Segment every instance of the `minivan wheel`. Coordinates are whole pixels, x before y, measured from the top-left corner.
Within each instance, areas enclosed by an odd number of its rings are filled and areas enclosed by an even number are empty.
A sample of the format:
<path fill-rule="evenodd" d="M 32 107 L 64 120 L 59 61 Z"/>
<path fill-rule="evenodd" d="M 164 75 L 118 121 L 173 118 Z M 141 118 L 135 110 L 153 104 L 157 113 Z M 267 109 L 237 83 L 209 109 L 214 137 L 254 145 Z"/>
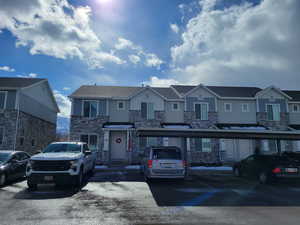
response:
<path fill-rule="evenodd" d="M 0 186 L 1 186 L 5 185 L 6 181 L 6 173 L 5 175 L 4 173 L 0 175 Z"/>
<path fill-rule="evenodd" d="M 234 171 L 233 172 L 236 177 L 241 177 L 242 174 L 239 168 L 234 168 Z"/>
<path fill-rule="evenodd" d="M 269 178 L 266 172 L 261 172 L 259 175 L 259 183 L 262 184 L 267 184 L 269 182 Z"/>

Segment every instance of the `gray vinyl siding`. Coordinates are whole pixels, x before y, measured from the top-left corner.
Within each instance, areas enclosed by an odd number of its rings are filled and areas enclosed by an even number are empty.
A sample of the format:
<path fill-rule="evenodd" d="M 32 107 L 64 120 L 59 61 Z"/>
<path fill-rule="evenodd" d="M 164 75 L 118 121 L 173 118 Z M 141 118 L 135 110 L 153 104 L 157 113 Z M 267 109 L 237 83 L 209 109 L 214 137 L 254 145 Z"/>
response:
<path fill-rule="evenodd" d="M 119 100 L 110 100 L 109 103 L 109 113 L 110 119 L 109 117 L 110 122 L 128 122 L 129 120 L 129 105 L 130 107 L 129 101 L 121 101 L 125 103 L 124 106 L 126 107 L 122 110 L 118 110 L 118 105 Z"/>
<path fill-rule="evenodd" d="M 194 111 L 194 103 L 208 103 L 209 107 L 209 112 L 216 112 L 215 98 L 209 97 L 198 100 L 200 99 L 196 97 L 187 97 L 186 100 L 186 111 L 190 111 L 188 112 Z"/>
<path fill-rule="evenodd" d="M 20 93 L 19 97 L 19 101 L 20 111 L 24 112 L 31 115 L 39 118 L 52 123 L 56 124 L 57 114 L 55 111 L 53 111 L 45 105 L 42 104 L 31 97 L 28 96 L 21 93 Z"/>
<path fill-rule="evenodd" d="M 16 91 L 7 91 L 6 107 L 6 109 L 15 109 L 16 99 Z"/>
<path fill-rule="evenodd" d="M 165 103 L 166 107 L 166 122 L 169 123 L 183 123 L 184 121 L 184 103 L 182 102 L 167 102 Z M 179 110 L 177 111 L 173 111 L 172 108 L 172 104 L 174 103 L 178 103 L 179 106 Z"/>
<path fill-rule="evenodd" d="M 298 124 L 299 126 L 300 122 L 300 113 L 298 112 L 290 112 L 289 115 L 290 124 Z"/>
<path fill-rule="evenodd" d="M 218 103 L 218 122 L 221 123 L 238 123 L 236 124 L 243 123 L 254 124 L 257 122 L 256 115 L 256 102 L 254 99 L 253 101 L 249 100 L 219 100 Z M 230 103 L 232 106 L 232 111 L 230 112 L 225 112 L 225 103 Z M 244 103 L 248 104 L 249 110 L 249 112 L 243 112 L 242 109 L 242 104 L 245 104 Z"/>
<path fill-rule="evenodd" d="M 82 112 L 82 100 L 80 99 L 73 99 L 73 103 L 72 101 L 73 107 L 72 105 L 73 109 L 73 115 L 77 116 L 81 116 Z"/>
<path fill-rule="evenodd" d="M 99 100 L 98 103 L 98 115 L 101 116 L 106 116 L 107 114 L 107 100 L 105 99 L 103 100 Z"/>
<path fill-rule="evenodd" d="M 287 104 L 285 99 L 275 99 L 272 101 L 269 99 L 258 99 L 259 112 L 266 112 L 266 105 L 269 104 L 279 104 L 280 106 L 280 112 L 285 113 L 287 112 Z"/>

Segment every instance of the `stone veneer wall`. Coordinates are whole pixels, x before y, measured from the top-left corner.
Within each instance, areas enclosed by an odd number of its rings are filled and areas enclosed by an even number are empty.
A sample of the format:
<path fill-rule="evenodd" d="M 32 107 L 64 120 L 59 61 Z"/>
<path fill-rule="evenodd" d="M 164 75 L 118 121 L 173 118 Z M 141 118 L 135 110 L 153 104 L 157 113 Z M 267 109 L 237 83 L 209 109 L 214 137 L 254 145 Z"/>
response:
<path fill-rule="evenodd" d="M 99 116 L 94 118 L 90 118 L 79 116 L 73 116 L 75 115 L 71 116 L 70 127 L 70 140 L 73 141 L 80 141 L 80 138 L 81 134 L 97 134 L 98 136 L 98 143 L 99 155 L 97 156 L 98 160 L 98 161 L 103 162 L 107 161 L 109 156 L 107 151 L 102 151 L 104 143 L 103 137 L 104 135 L 103 129 L 103 124 L 109 121 L 109 117 L 107 116 Z"/>
<path fill-rule="evenodd" d="M 56 135 L 56 124 L 46 121 L 28 114 L 20 111 L 19 118 L 19 122 L 18 127 L 17 138 L 16 149 L 22 151 L 28 152 L 29 154 L 33 154 L 45 148 L 50 143 L 55 141 Z M 24 141 L 22 147 L 20 144 L 20 138 L 23 138 Z M 32 146 L 32 142 L 34 139 L 34 146 Z"/>
<path fill-rule="evenodd" d="M 0 150 L 13 150 L 15 141 L 15 135 L 17 116 L 17 111 L 15 110 L 0 110 L 0 127 L 4 127 L 4 136 L 2 145 L 0 145 Z"/>

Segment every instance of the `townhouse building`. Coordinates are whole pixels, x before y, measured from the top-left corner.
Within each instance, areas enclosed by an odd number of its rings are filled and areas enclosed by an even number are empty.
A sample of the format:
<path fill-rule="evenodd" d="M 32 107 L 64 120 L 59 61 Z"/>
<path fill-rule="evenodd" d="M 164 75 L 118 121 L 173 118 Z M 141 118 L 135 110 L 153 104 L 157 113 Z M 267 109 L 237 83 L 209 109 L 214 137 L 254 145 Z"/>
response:
<path fill-rule="evenodd" d="M 148 86 L 142 87 L 104 86 L 82 86 L 69 96 L 72 102 L 70 129 L 70 140 L 79 140 L 87 142 L 93 150 L 97 150 L 99 161 L 106 164 L 121 162 L 130 164 L 139 162 L 139 155 L 147 146 L 166 145 L 179 147 L 188 151 L 190 163 L 217 163 L 221 161 L 232 162 L 243 158 L 253 153 L 256 148 L 267 154 L 277 151 L 276 141 L 267 140 L 230 140 L 199 138 L 186 139 L 182 138 L 151 137 L 145 138 L 136 138 L 136 128 L 143 127 L 147 128 L 192 129 L 200 128 L 204 129 L 265 130 L 295 130 L 300 129 L 300 91 L 289 91 L 281 90 L 273 86 L 263 89 L 256 87 L 241 87 L 207 86 L 201 84 L 197 86 L 175 85 L 165 88 Z M 295 141 L 281 141 L 281 150 L 286 151 L 300 151 L 300 143 Z"/>
<path fill-rule="evenodd" d="M 0 150 L 14 150 L 25 151 L 31 154 L 41 150 L 51 142 L 55 140 L 56 132 L 56 121 L 59 110 L 48 82 L 46 79 L 31 78 L 23 78 L 1 77 L 0 80 Z"/>

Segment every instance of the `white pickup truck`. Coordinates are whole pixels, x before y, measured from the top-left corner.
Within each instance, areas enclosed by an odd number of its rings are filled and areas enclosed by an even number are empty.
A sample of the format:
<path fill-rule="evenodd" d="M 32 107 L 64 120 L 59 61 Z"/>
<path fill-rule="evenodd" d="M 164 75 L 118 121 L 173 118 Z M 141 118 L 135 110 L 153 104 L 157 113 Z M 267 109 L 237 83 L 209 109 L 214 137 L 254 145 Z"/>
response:
<path fill-rule="evenodd" d="M 96 160 L 96 154 L 90 151 L 87 144 L 82 142 L 54 142 L 49 145 L 44 149 L 42 153 L 37 154 L 31 157 L 26 170 L 27 182 L 29 189 L 33 190 L 37 189 L 38 184 L 48 183 L 63 184 L 67 185 L 72 184 L 78 187 L 82 185 L 84 175 L 89 172 L 93 172 L 95 166 Z"/>

